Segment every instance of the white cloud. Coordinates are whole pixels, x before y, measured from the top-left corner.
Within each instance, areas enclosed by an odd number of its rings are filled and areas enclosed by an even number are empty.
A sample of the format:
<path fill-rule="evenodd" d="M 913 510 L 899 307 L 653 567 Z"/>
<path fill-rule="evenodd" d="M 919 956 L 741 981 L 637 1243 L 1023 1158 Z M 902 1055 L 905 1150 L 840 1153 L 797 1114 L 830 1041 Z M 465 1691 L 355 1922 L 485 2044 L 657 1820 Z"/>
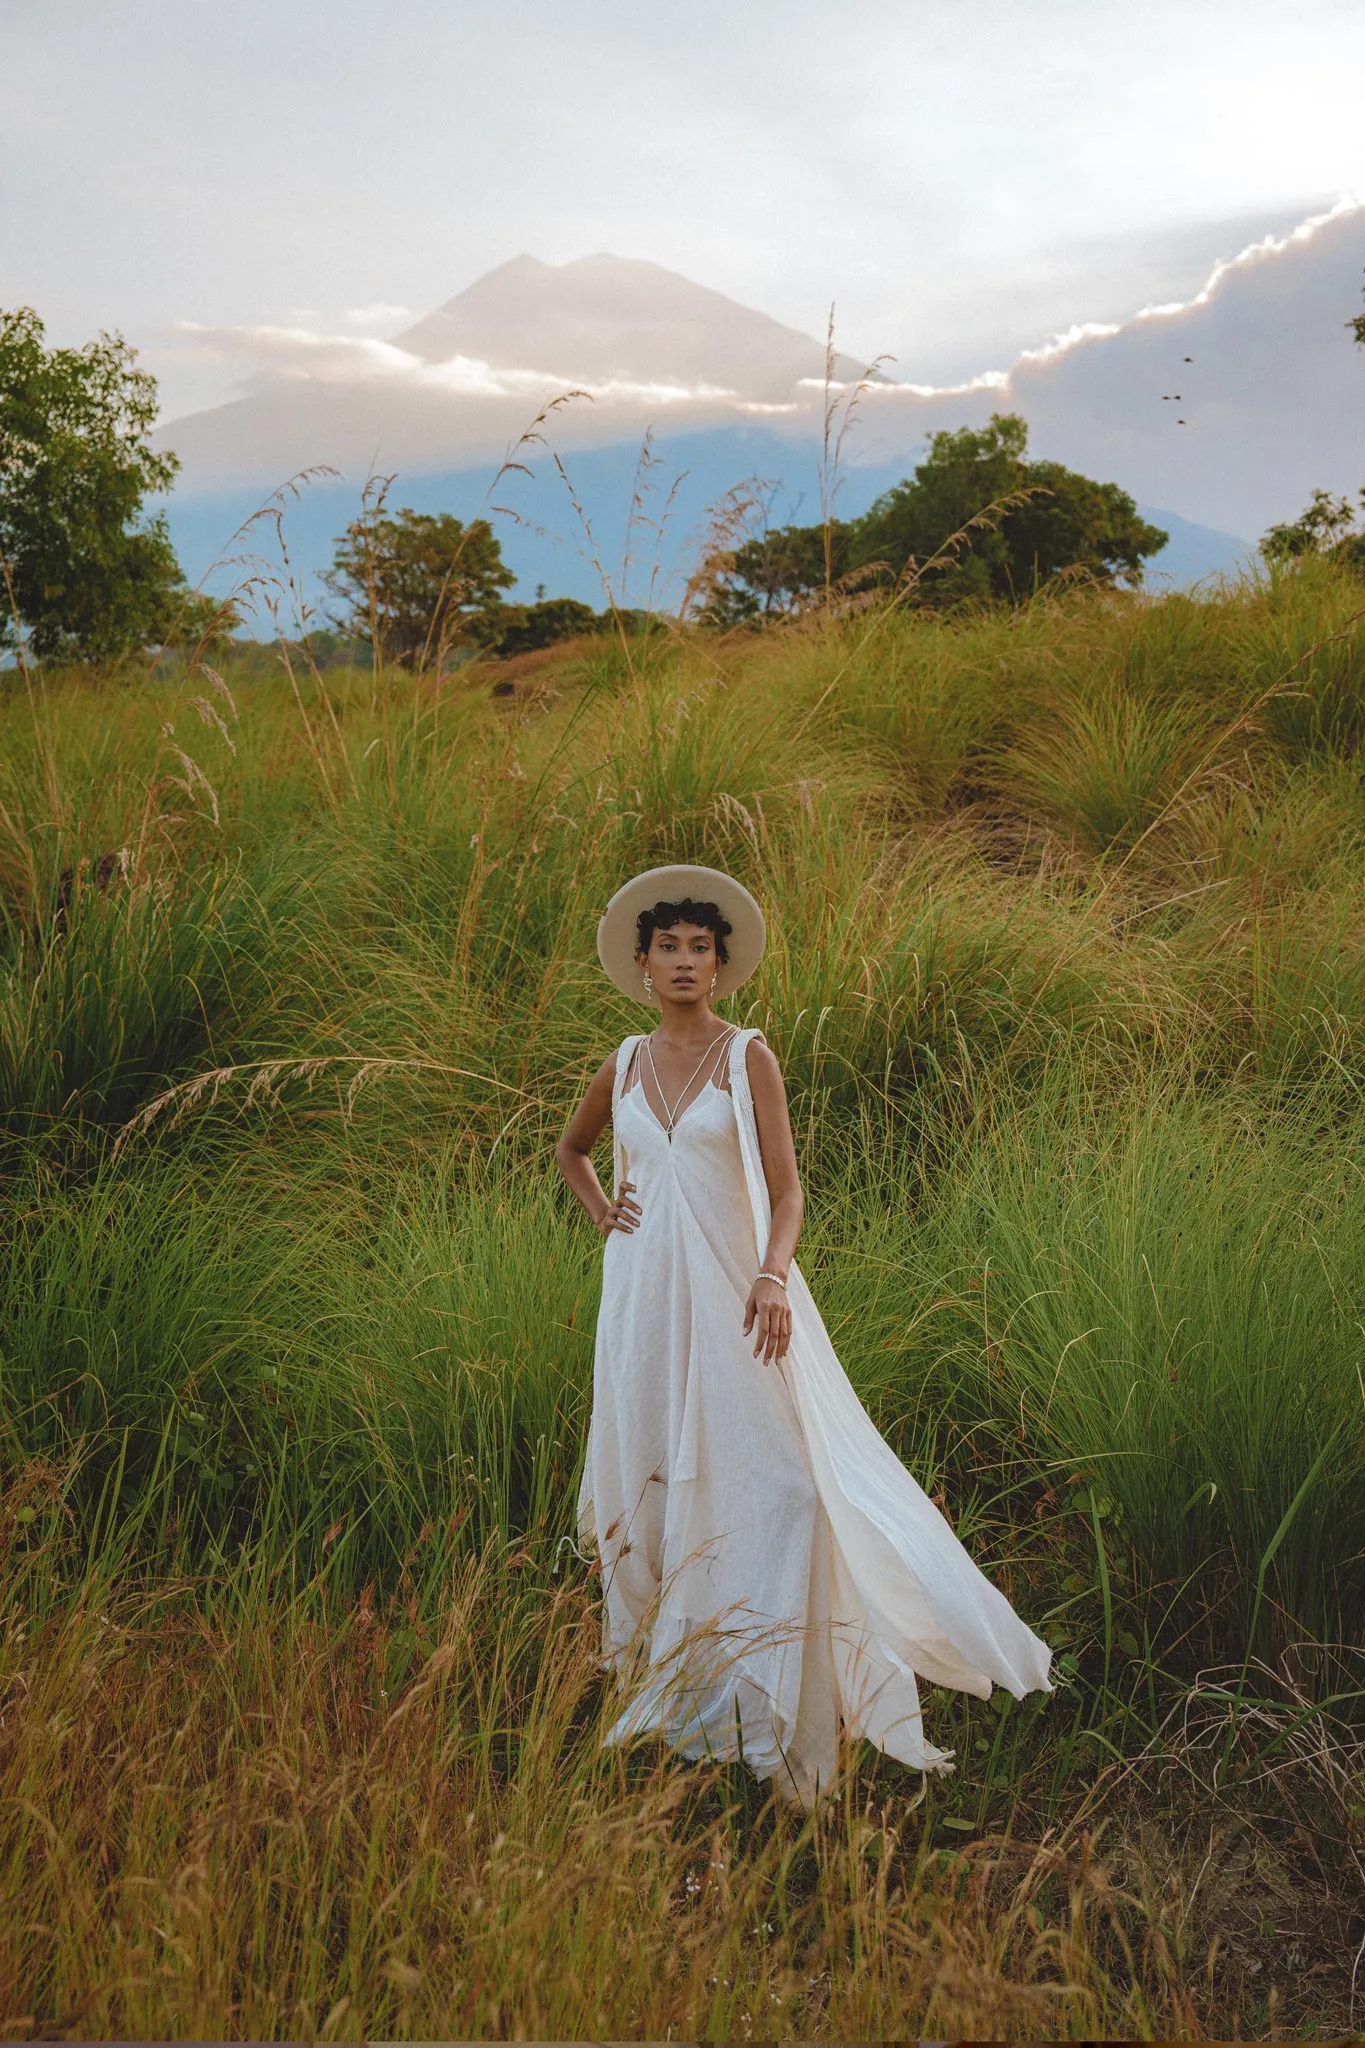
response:
<path fill-rule="evenodd" d="M 1011 377 L 1011 371 L 987 370 L 970 379 L 948 385 L 937 385 L 918 383 L 907 383 L 891 387 L 875 387 L 876 398 L 895 397 L 899 391 L 918 398 L 964 395 L 984 390 L 1002 390 L 1008 387 Z"/>
<path fill-rule="evenodd" d="M 667 378 L 614 377 L 595 381 L 549 370 L 492 365 L 482 359 L 459 355 L 432 363 L 390 342 L 372 337 L 330 334 L 298 326 L 256 325 L 215 327 L 184 320 L 175 323 L 175 331 L 216 362 L 237 361 L 253 385 L 263 377 L 337 384 L 384 384 L 455 397 L 484 399 L 546 397 L 573 389 L 606 403 L 665 407 L 738 402 L 740 393 L 732 387 Z"/>
<path fill-rule="evenodd" d="M 1148 305 L 1132 316 L 1136 319 L 1161 318 L 1179 314 L 1209 302 L 1226 277 L 1238 270 L 1251 267 L 1285 251 L 1292 246 L 1310 241 L 1328 223 L 1359 210 L 1364 202 L 1352 192 L 1339 197 L 1332 207 L 1307 218 L 1284 235 L 1268 234 L 1249 244 L 1233 257 L 1216 262 L 1203 288 L 1188 301 Z"/>
<path fill-rule="evenodd" d="M 239 360 L 251 369 L 279 376 L 335 382 L 371 381 L 376 378 L 392 379 L 420 367 L 420 359 L 388 342 L 373 338 L 324 334 L 306 327 L 260 324 L 241 326 L 211 326 L 183 320 L 175 322 L 175 331 L 222 361 Z"/>
<path fill-rule="evenodd" d="M 1360 209 L 1362 202 L 1353 195 L 1343 195 L 1329 208 L 1308 217 L 1284 234 L 1269 233 L 1251 242 L 1232 257 L 1215 261 L 1203 286 L 1191 298 L 1143 305 L 1125 320 L 1116 322 L 1079 321 L 1038 347 L 1021 350 L 1018 363 L 1045 363 L 1088 341 L 1108 338 L 1139 322 L 1177 318 L 1209 303 L 1229 277 L 1283 253 L 1292 246 L 1310 243 L 1323 227 Z"/>
<path fill-rule="evenodd" d="M 941 385 L 887 379 L 858 382 L 804 378 L 798 379 L 795 388 L 814 397 L 828 390 L 833 395 L 841 397 L 858 395 L 860 402 L 864 399 L 894 403 L 910 398 L 943 397 L 1007 388 L 1011 380 L 1012 371 L 991 369 L 981 372 L 968 380 Z"/>
<path fill-rule="evenodd" d="M 1365 202 L 1350 194 L 1341 196 L 1330 208 L 1310 216 L 1285 233 L 1261 236 L 1230 258 L 1216 260 L 1203 286 L 1187 299 L 1142 305 L 1124 320 L 1111 322 L 1079 321 L 1036 347 L 1022 349 L 1010 371 L 990 370 L 964 381 L 940 385 L 920 383 L 875 384 L 868 387 L 869 396 L 894 399 L 898 393 L 926 398 L 962 395 L 985 389 L 1009 389 L 1016 371 L 1024 365 L 1049 363 L 1088 342 L 1112 338 L 1142 323 L 1178 318 L 1210 303 L 1230 278 L 1285 253 L 1289 248 L 1310 243 L 1326 225 L 1365 209 Z"/>
<path fill-rule="evenodd" d="M 1087 321 L 1073 323 L 1068 329 L 1052 336 L 1039 347 L 1022 350 L 1019 361 L 1045 362 L 1068 352 L 1073 348 L 1088 340 L 1109 338 L 1121 331 L 1124 322 L 1108 322 Z"/>
<path fill-rule="evenodd" d="M 408 306 L 379 300 L 372 303 L 347 309 L 342 316 L 344 322 L 348 327 L 372 329 L 392 328 L 403 323 L 411 323 L 417 316 Z"/>

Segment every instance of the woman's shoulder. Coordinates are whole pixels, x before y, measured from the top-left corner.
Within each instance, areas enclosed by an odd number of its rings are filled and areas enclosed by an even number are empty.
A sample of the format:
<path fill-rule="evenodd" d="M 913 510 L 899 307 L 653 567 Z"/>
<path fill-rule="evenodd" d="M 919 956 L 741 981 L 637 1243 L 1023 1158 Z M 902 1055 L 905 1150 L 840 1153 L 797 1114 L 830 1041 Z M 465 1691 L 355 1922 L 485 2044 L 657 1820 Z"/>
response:
<path fill-rule="evenodd" d="M 761 1031 L 754 1029 L 746 1038 L 744 1049 L 746 1067 L 751 1079 L 758 1075 L 775 1076 L 780 1078 L 781 1070 L 779 1062 Z"/>

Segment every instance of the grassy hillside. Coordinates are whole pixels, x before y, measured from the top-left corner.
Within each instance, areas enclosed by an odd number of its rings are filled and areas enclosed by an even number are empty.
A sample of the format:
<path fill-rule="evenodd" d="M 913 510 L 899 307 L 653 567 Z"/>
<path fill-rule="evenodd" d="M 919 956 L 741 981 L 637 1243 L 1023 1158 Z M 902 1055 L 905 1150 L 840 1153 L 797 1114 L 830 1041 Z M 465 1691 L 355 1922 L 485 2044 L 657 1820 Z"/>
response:
<path fill-rule="evenodd" d="M 1069 596 L 963 624 L 883 612 L 758 638 L 599 642 L 442 678 L 240 665 L 146 680 L 11 676 L 0 704 L 0 1117 L 1 1811 L 5 2011 L 46 2032 L 215 2035 L 1173 2034 L 1344 2031 L 1361 1936 L 1365 1422 L 1359 1302 L 1365 1297 L 1365 590 L 1317 565 L 1208 597 Z M 850 1376 L 879 1425 L 1059 1658 L 1059 1693 L 1018 1706 L 930 1695 L 930 1738 L 956 1746 L 959 1773 L 936 1784 L 864 1753 L 841 1806 L 802 1830 L 743 1775 L 596 1751 L 612 1706 L 596 1670 L 592 1571 L 566 1545 L 588 1411 L 600 1242 L 558 1187 L 549 1152 L 586 1075 L 639 1018 L 595 967 L 595 915 L 625 875 L 671 858 L 728 867 L 761 896 L 773 933 L 761 971 L 727 1008 L 765 1029 L 786 1071 L 808 1191 L 802 1258 Z M 102 891 L 79 863 L 120 848 L 129 873 Z"/>

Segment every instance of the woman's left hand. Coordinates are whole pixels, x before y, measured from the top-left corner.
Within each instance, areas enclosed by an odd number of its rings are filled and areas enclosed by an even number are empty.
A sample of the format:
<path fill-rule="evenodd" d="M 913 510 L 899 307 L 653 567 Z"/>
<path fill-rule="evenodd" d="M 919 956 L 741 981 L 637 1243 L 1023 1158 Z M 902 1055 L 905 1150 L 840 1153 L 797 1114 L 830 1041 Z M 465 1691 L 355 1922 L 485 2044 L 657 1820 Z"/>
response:
<path fill-rule="evenodd" d="M 784 1289 L 776 1281 L 760 1278 L 755 1280 L 748 1296 L 743 1329 L 745 1336 L 756 1329 L 755 1357 L 762 1355 L 765 1365 L 784 1359 L 789 1345 L 792 1325 L 791 1312 Z"/>

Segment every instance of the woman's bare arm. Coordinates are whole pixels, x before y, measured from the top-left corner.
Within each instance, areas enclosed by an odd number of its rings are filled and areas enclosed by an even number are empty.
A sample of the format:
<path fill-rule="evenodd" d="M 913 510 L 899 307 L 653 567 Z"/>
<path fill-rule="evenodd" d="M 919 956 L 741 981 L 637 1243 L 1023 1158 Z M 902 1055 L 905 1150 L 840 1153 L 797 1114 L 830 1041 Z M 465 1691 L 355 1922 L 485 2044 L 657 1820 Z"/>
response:
<path fill-rule="evenodd" d="M 775 1056 L 766 1044 L 755 1038 L 746 1049 L 746 1066 L 753 1098 L 764 1174 L 772 1213 L 768 1241 L 762 1261 L 763 1268 L 786 1277 L 801 1229 L 805 1209 L 782 1072 Z"/>
<path fill-rule="evenodd" d="M 625 1180 L 613 1199 L 607 1198 L 591 1160 L 591 1152 L 610 1121 L 616 1058 L 615 1052 L 599 1068 L 569 1120 L 555 1150 L 556 1163 L 570 1189 L 586 1209 L 596 1228 L 605 1236 L 613 1229 L 631 1232 L 641 1212 L 632 1196 L 633 1184 Z"/>
<path fill-rule="evenodd" d="M 762 1161 L 771 1213 L 768 1241 L 761 1263 L 762 1269 L 786 1279 L 803 1221 L 803 1198 L 781 1068 L 770 1047 L 756 1038 L 745 1049 L 746 1067 L 753 1099 Z M 790 1341 L 791 1315 L 784 1289 L 774 1281 L 755 1280 L 746 1308 L 745 1335 L 757 1323 L 755 1355 L 764 1354 L 765 1363 L 784 1357 Z"/>

